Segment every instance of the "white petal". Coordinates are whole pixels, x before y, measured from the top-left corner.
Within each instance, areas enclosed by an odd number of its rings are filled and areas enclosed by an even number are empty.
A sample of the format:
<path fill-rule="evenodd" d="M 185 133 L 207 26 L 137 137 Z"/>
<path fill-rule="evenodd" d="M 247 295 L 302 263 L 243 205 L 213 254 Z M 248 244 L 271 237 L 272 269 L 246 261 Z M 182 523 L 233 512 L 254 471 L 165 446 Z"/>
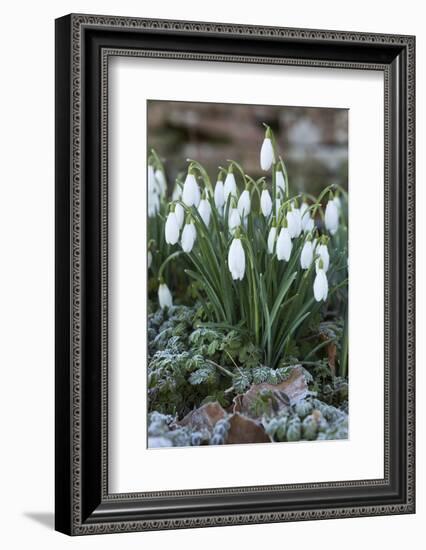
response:
<path fill-rule="evenodd" d="M 289 261 L 292 249 L 292 244 L 289 229 L 287 228 L 282 228 L 279 235 L 276 246 L 276 251 L 278 260 L 282 260 Z"/>
<path fill-rule="evenodd" d="M 303 247 L 300 260 L 302 270 L 303 269 L 309 269 L 310 265 L 312 264 L 313 258 L 313 253 L 312 242 L 310 241 L 306 241 Z"/>
<path fill-rule="evenodd" d="M 173 306 L 173 302 L 171 293 L 167 285 L 163 283 L 159 285 L 158 294 L 159 304 L 162 309 L 166 307 L 171 307 Z"/>
<path fill-rule="evenodd" d="M 315 300 L 319 302 L 323 300 L 325 301 L 327 297 L 328 293 L 328 283 L 326 275 L 323 269 L 319 269 L 316 275 L 314 282 L 313 288 Z"/>
<path fill-rule="evenodd" d="M 270 169 L 274 160 L 274 153 L 272 143 L 270 138 L 265 138 L 262 144 L 260 155 L 260 163 L 262 170 L 266 171 Z"/>
<path fill-rule="evenodd" d="M 323 244 L 319 244 L 317 248 L 316 252 L 320 257 L 322 259 L 324 272 L 328 272 L 330 260 L 327 245 Z"/>
<path fill-rule="evenodd" d="M 276 171 L 276 188 L 282 192 L 283 196 L 284 196 L 286 191 L 285 186 L 285 179 L 282 171 L 281 170 L 277 170 L 279 171 Z"/>
<path fill-rule="evenodd" d="M 225 201 L 224 198 L 224 188 L 223 181 L 219 180 L 218 180 L 216 184 L 214 194 L 215 204 L 218 209 L 221 209 L 223 206 Z"/>
<path fill-rule="evenodd" d="M 165 196 L 166 195 L 167 187 L 167 183 L 163 171 L 159 169 L 158 168 L 155 172 L 155 177 L 158 183 L 160 191 L 161 196 Z"/>
<path fill-rule="evenodd" d="M 231 233 L 241 224 L 241 220 L 240 215 L 237 208 L 232 208 L 229 210 L 228 225 L 229 230 Z"/>
<path fill-rule="evenodd" d="M 175 212 L 170 212 L 168 215 L 165 226 L 165 239 L 167 243 L 173 245 L 177 243 L 179 239 L 179 232 L 180 230 L 177 218 Z"/>
<path fill-rule="evenodd" d="M 275 245 L 276 236 L 277 232 L 277 228 L 273 226 L 270 230 L 269 232 L 268 239 L 267 243 L 268 249 L 269 254 L 273 254 Z"/>
<path fill-rule="evenodd" d="M 175 213 L 179 227 L 181 229 L 184 221 L 184 207 L 179 203 L 178 202 L 175 206 Z"/>
<path fill-rule="evenodd" d="M 262 192 L 261 197 L 261 209 L 264 216 L 268 218 L 271 213 L 272 209 L 272 201 L 268 190 L 264 189 Z"/>
<path fill-rule="evenodd" d="M 206 226 L 209 226 L 211 211 L 211 207 L 209 201 L 206 199 L 202 199 L 199 205 L 198 210 L 201 217 L 203 221 Z"/>
<path fill-rule="evenodd" d="M 225 179 L 224 188 L 224 202 L 226 203 L 228 199 L 229 195 L 235 196 L 236 198 L 237 194 L 237 189 L 235 177 L 233 173 L 228 172 Z"/>
<path fill-rule="evenodd" d="M 333 235 L 337 232 L 338 228 L 339 220 L 339 215 L 338 208 L 334 200 L 330 200 L 327 204 L 324 217 L 325 225 L 328 231 Z"/>
<path fill-rule="evenodd" d="M 234 280 L 242 280 L 244 276 L 245 270 L 245 255 L 243 247 L 240 239 L 233 239 L 228 254 L 228 267 Z"/>
<path fill-rule="evenodd" d="M 183 251 L 187 253 L 191 252 L 195 242 L 196 238 L 196 230 L 194 225 L 191 221 L 191 223 L 185 225 L 182 233 L 181 244 Z"/>
<path fill-rule="evenodd" d="M 200 199 L 200 192 L 195 176 L 192 174 L 187 174 L 184 185 L 183 189 L 182 198 L 183 202 L 188 206 L 198 206 Z"/>
<path fill-rule="evenodd" d="M 237 207 L 241 217 L 242 218 L 250 214 L 251 208 L 251 204 L 249 191 L 248 190 L 244 190 L 242 194 L 240 196 Z"/>

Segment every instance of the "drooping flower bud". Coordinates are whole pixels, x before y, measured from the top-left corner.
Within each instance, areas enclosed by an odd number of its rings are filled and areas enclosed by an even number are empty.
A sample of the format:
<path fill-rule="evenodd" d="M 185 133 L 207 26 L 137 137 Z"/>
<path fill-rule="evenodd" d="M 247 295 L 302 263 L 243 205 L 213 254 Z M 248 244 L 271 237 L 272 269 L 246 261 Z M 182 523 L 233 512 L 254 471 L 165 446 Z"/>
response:
<path fill-rule="evenodd" d="M 291 210 L 288 211 L 286 217 L 288 223 L 288 227 L 289 233 L 291 238 L 295 238 L 299 237 L 302 229 L 301 218 L 300 210 L 293 205 L 292 204 Z"/>
<path fill-rule="evenodd" d="M 178 220 L 179 229 L 181 229 L 184 221 L 184 214 L 185 216 L 184 208 L 180 203 L 176 203 L 175 206 L 175 211 L 177 222 Z"/>
<path fill-rule="evenodd" d="M 313 247 L 312 242 L 311 240 L 307 240 L 304 244 L 303 248 L 302 249 L 300 260 L 302 270 L 303 269 L 309 269 L 312 263 L 313 259 Z"/>
<path fill-rule="evenodd" d="M 286 187 L 284 175 L 281 168 L 280 164 L 278 164 L 275 175 L 276 188 L 277 192 L 279 189 L 281 193 L 284 198 L 286 191 Z"/>
<path fill-rule="evenodd" d="M 319 260 L 319 265 L 314 282 L 313 289 L 315 300 L 318 302 L 326 300 L 328 295 L 328 282 L 326 274 L 322 266 L 322 259 Z"/>
<path fill-rule="evenodd" d="M 274 151 L 271 138 L 272 134 L 270 128 L 268 127 L 265 133 L 265 137 L 262 144 L 261 148 L 260 157 L 260 163 L 262 170 L 266 171 L 270 169 L 272 165 L 275 160 Z"/>
<path fill-rule="evenodd" d="M 209 226 L 211 213 L 211 208 L 209 200 L 206 197 L 201 199 L 198 209 L 198 211 L 204 223 L 207 227 Z"/>
<path fill-rule="evenodd" d="M 241 218 L 242 219 L 249 215 L 251 210 L 251 205 L 250 194 L 249 192 L 246 188 L 242 193 L 239 198 L 237 207 Z"/>
<path fill-rule="evenodd" d="M 322 261 L 322 264 L 324 272 L 327 272 L 329 268 L 330 259 L 328 249 L 326 244 L 321 243 L 321 241 L 319 242 L 322 244 L 318 244 L 316 248 L 316 253 Z M 318 272 L 318 263 L 317 261 L 316 268 Z"/>
<path fill-rule="evenodd" d="M 168 244 L 173 245 L 177 243 L 179 239 L 179 235 L 180 229 L 176 214 L 174 210 L 169 212 L 166 222 L 165 227 L 165 239 Z"/>
<path fill-rule="evenodd" d="M 220 172 L 216 183 L 214 193 L 214 197 L 216 208 L 220 211 L 223 207 L 225 202 L 224 195 L 224 186 L 222 176 L 222 172 Z"/>
<path fill-rule="evenodd" d="M 289 228 L 285 227 L 282 227 L 279 234 L 277 241 L 276 247 L 277 259 L 281 261 L 282 260 L 289 261 L 292 249 L 292 244 L 290 235 Z"/>
<path fill-rule="evenodd" d="M 159 168 L 155 170 L 155 178 L 158 183 L 160 194 L 163 198 L 166 194 L 167 190 L 167 182 L 164 173 L 161 169 L 160 169 Z"/>
<path fill-rule="evenodd" d="M 230 233 L 234 233 L 234 232 L 238 226 L 239 227 L 241 223 L 241 220 L 240 215 L 238 209 L 231 205 L 228 216 L 228 226 Z"/>
<path fill-rule="evenodd" d="M 269 217 L 271 213 L 272 209 L 272 200 L 268 190 L 266 188 L 262 190 L 260 204 L 261 202 L 261 209 L 262 213 L 265 217 Z"/>
<path fill-rule="evenodd" d="M 190 253 L 194 245 L 197 236 L 195 227 L 194 223 L 191 221 L 186 223 L 182 232 L 181 245 L 184 252 Z"/>
<path fill-rule="evenodd" d="M 195 206 L 197 207 L 200 201 L 200 192 L 199 187 L 194 174 L 189 171 L 186 177 L 183 189 L 182 198 L 183 201 L 188 207 Z"/>
<path fill-rule="evenodd" d="M 163 309 L 167 307 L 169 308 L 173 306 L 173 301 L 171 293 L 168 287 L 165 283 L 160 283 L 158 290 L 158 297 L 160 308 Z"/>
<path fill-rule="evenodd" d="M 276 237 L 277 233 L 277 229 L 274 223 L 271 227 L 268 236 L 267 244 L 268 248 L 268 252 L 269 254 L 273 254 L 275 246 Z"/>
<path fill-rule="evenodd" d="M 237 189 L 235 177 L 233 173 L 232 163 L 229 167 L 228 172 L 225 179 L 224 188 L 224 203 L 226 203 L 230 194 L 234 197 L 237 197 Z"/>
<path fill-rule="evenodd" d="M 339 212 L 338 207 L 334 199 L 328 201 L 325 211 L 324 219 L 327 230 L 333 235 L 337 232 L 339 223 Z"/>
<path fill-rule="evenodd" d="M 240 238 L 234 238 L 231 244 L 228 254 L 228 267 L 231 273 L 233 280 L 241 280 L 244 278 L 245 270 L 245 255 L 243 247 Z"/>

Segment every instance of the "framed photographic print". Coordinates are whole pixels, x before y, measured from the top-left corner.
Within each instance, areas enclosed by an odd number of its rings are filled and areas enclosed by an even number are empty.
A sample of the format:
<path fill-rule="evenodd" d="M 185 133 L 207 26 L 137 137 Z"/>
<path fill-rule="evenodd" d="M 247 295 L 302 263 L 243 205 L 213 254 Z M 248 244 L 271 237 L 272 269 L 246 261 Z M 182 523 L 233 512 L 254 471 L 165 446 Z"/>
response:
<path fill-rule="evenodd" d="M 415 38 L 402 36 L 72 14 L 56 20 L 56 529 L 70 535 L 414 513 L 414 304 Z"/>

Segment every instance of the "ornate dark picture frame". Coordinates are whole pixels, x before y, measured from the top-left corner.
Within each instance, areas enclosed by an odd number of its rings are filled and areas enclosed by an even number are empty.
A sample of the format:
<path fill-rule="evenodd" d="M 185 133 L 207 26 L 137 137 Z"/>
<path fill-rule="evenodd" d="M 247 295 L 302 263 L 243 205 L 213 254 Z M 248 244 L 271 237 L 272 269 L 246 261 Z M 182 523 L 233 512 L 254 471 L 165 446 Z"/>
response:
<path fill-rule="evenodd" d="M 140 19 L 72 14 L 56 20 L 56 529 L 70 535 L 77 535 L 133 531 L 411 513 L 415 511 L 414 490 L 414 296 L 415 60 L 415 37 L 405 36 L 178 21 Z M 107 194 L 108 190 L 107 147 L 108 102 L 107 91 L 108 58 L 115 55 L 161 58 L 293 65 L 383 71 L 385 86 L 385 196 L 385 388 L 384 479 L 373 480 L 147 493 L 113 494 L 108 493 L 107 447 L 108 365 L 107 346 Z"/>

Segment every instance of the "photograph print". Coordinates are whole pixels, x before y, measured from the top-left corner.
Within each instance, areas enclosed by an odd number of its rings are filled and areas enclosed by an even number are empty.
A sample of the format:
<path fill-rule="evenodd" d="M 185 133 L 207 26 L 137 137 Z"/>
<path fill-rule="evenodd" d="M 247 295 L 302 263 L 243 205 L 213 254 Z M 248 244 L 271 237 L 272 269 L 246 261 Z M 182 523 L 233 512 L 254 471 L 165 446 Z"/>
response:
<path fill-rule="evenodd" d="M 148 361 L 140 367 L 147 370 L 147 442 L 148 448 L 338 440 L 349 438 L 348 283 L 348 109 L 185 102 L 149 100 L 147 104 L 147 320 Z"/>

